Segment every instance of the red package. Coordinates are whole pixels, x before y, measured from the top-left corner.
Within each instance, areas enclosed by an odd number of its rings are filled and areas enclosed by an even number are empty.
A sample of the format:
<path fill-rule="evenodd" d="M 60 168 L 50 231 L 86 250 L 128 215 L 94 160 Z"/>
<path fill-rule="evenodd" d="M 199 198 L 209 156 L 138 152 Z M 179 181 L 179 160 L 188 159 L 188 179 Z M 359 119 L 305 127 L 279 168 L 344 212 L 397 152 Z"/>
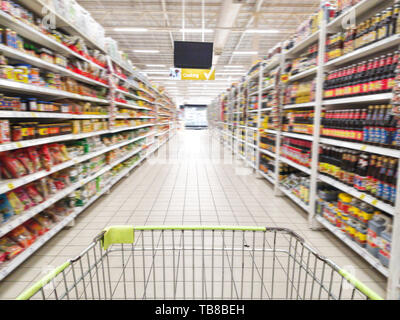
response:
<path fill-rule="evenodd" d="M 45 170 L 50 170 L 53 165 L 53 160 L 51 154 L 47 145 L 44 145 L 38 150 L 43 168 L 45 168 Z"/>
<path fill-rule="evenodd" d="M 35 185 L 34 184 L 30 184 L 26 186 L 25 189 L 28 195 L 35 205 L 42 203 L 44 200 L 44 199 L 37 189 Z"/>
<path fill-rule="evenodd" d="M 25 227 L 21 225 L 10 232 L 9 235 L 15 242 L 23 248 L 26 248 L 33 244 L 36 239 L 36 237 L 28 231 Z"/>
<path fill-rule="evenodd" d="M 29 220 L 22 225 L 27 228 L 33 235 L 37 237 L 42 235 L 49 231 L 50 230 L 39 223 L 39 222 L 34 219 L 31 219 Z"/>
<path fill-rule="evenodd" d="M 4 237 L 0 239 L 0 250 L 5 253 L 7 260 L 10 260 L 23 251 L 24 249 L 20 246 L 14 241 L 8 237 Z"/>
<path fill-rule="evenodd" d="M 33 164 L 34 168 L 36 172 L 41 170 L 43 168 L 40 160 L 40 156 L 36 148 L 35 147 L 31 147 L 26 149 L 29 157 Z"/>
<path fill-rule="evenodd" d="M 23 164 L 10 153 L 2 153 L 4 154 L 0 155 L 0 160 L 2 165 L 2 169 L 3 177 L 8 178 L 19 178 L 27 174 L 27 172 Z"/>
<path fill-rule="evenodd" d="M 0 249 L 0 265 L 4 262 L 6 261 L 7 257 L 7 253 Z"/>
<path fill-rule="evenodd" d="M 25 188 L 19 187 L 21 188 L 18 188 L 13 191 L 14 193 L 23 204 L 24 206 L 24 210 L 27 210 L 35 205 L 35 204 L 28 194 L 24 189 Z"/>
<path fill-rule="evenodd" d="M 49 150 L 53 160 L 53 164 L 55 165 L 60 164 L 64 162 L 64 158 L 62 153 L 58 144 L 53 144 L 49 146 Z"/>
<path fill-rule="evenodd" d="M 30 159 L 28 155 L 24 149 L 20 149 L 20 150 L 15 151 L 14 156 L 15 154 L 16 159 L 18 159 L 24 166 L 28 174 L 32 174 L 36 172 L 33 162 Z"/>

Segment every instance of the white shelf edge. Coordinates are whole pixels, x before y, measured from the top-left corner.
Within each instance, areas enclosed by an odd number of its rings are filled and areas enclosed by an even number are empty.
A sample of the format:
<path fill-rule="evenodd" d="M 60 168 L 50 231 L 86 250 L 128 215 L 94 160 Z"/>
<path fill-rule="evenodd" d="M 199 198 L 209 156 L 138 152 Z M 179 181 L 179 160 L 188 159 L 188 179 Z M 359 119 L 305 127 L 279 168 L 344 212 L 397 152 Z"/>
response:
<path fill-rule="evenodd" d="M 345 234 L 330 224 L 327 220 L 320 216 L 317 216 L 316 219 L 320 223 L 348 246 L 352 249 L 367 261 L 371 265 L 387 278 L 389 275 L 389 270 L 381 264 L 379 260 L 367 252 L 367 250 L 361 247 L 353 241 L 347 238 Z"/>
<path fill-rule="evenodd" d="M 318 179 L 342 191 L 351 195 L 356 198 L 361 200 L 387 213 L 393 216 L 395 213 L 395 208 L 367 194 L 358 191 L 354 188 L 348 186 L 342 183 L 322 174 L 318 174 Z"/>
<path fill-rule="evenodd" d="M 290 199 L 296 204 L 300 207 L 305 211 L 308 213 L 309 211 L 309 206 L 308 206 L 297 197 L 294 195 L 288 190 L 282 186 L 279 186 L 279 190 L 280 190 Z"/>
<path fill-rule="evenodd" d="M 309 175 L 311 174 L 311 169 L 308 168 L 298 164 L 282 156 L 281 155 L 280 159 L 283 163 L 284 162 L 289 165 Z"/>

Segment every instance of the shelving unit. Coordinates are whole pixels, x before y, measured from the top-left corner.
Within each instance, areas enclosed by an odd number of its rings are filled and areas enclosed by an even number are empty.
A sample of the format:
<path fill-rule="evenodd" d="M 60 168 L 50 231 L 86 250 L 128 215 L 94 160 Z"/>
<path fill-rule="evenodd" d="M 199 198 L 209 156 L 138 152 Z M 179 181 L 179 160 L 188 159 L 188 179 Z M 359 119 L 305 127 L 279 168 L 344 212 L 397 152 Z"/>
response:
<path fill-rule="evenodd" d="M 93 137 L 103 137 L 115 133 L 128 131 L 135 132 L 129 139 L 98 149 L 53 166 L 48 170 L 43 170 L 14 179 L 3 179 L 0 183 L 0 194 L 6 193 L 53 174 L 127 146 L 132 145 L 132 149 L 127 149 L 114 160 L 108 160 L 97 170 L 51 195 L 42 202 L 12 217 L 0 225 L 0 237 L 4 237 L 11 231 L 87 184 L 112 171 L 113 175 L 104 186 L 81 207 L 76 207 L 70 215 L 64 217 L 47 232 L 14 258 L 0 265 L 0 281 L 4 279 L 14 270 L 85 210 L 148 158 L 177 133 L 177 111 L 174 102 L 162 89 L 153 87 L 151 83 L 134 69 L 130 62 L 111 56 L 97 40 L 85 33 L 77 26 L 73 25 L 44 1 L 38 0 L 21 0 L 19 3 L 39 16 L 43 16 L 44 8 L 54 14 L 57 28 L 70 35 L 79 36 L 88 48 L 98 50 L 106 59 L 106 65 L 101 65 L 91 58 L 71 49 L 67 45 L 23 21 L 15 18 L 4 11 L 0 11 L 0 24 L 15 31 L 22 37 L 34 44 L 48 49 L 67 58 L 74 58 L 106 73 L 106 80 L 79 73 L 67 68 L 34 56 L 24 51 L 0 44 L 0 50 L 6 58 L 25 63 L 37 68 L 64 76 L 95 89 L 108 90 L 106 95 L 84 95 L 62 90 L 4 79 L 0 79 L 0 90 L 6 95 L 20 95 L 46 101 L 69 99 L 79 102 L 88 102 L 102 107 L 106 112 L 61 113 L 61 112 L 18 111 L 0 110 L 0 119 L 15 121 L 32 120 L 37 121 L 100 120 L 105 123 L 104 130 L 93 131 L 83 130 L 67 134 L 37 139 L 17 141 L 0 144 L 0 152 L 10 151 L 60 142 L 68 142 Z M 121 164 L 134 157 L 138 157 L 133 165 L 119 168 Z M 125 97 L 128 103 L 124 103 L 116 100 L 117 94 Z M 129 109 L 129 112 L 121 113 L 121 109 Z M 122 85 L 127 91 L 121 90 Z M 149 130 L 138 131 L 145 128 Z"/>
<path fill-rule="evenodd" d="M 270 51 L 268 59 L 262 62 L 258 72 L 254 72 L 254 67 L 249 71 L 249 75 L 220 96 L 209 106 L 210 112 L 210 118 L 216 119 L 211 125 L 226 147 L 240 159 L 249 165 L 249 159 L 240 152 L 238 146 L 241 140 L 238 133 L 238 124 L 232 118 L 231 114 L 239 111 L 241 115 L 258 114 L 258 122 L 255 128 L 250 128 L 247 123 L 241 124 L 245 126 L 245 131 L 258 132 L 258 143 L 254 144 L 246 140 L 244 150 L 255 148 L 259 150 L 255 165 L 256 171 L 259 175 L 273 185 L 276 196 L 285 196 L 309 214 L 309 224 L 311 229 L 325 228 L 329 230 L 379 272 L 388 278 L 387 293 L 388 298 L 398 299 L 400 293 L 400 169 L 397 178 L 397 197 L 395 207 L 319 173 L 319 150 L 321 145 L 327 145 L 365 152 L 400 159 L 400 151 L 394 149 L 330 138 L 321 137 L 321 119 L 322 111 L 326 109 L 333 110 L 337 108 L 349 106 L 389 104 L 394 97 L 393 93 L 383 93 L 336 99 L 324 99 L 324 90 L 323 86 L 326 72 L 357 62 L 361 59 L 394 49 L 400 45 L 400 35 L 398 34 L 366 46 L 327 62 L 325 61 L 327 36 L 343 30 L 342 21 L 347 12 L 331 21 L 325 16 L 320 25 L 319 30 L 294 45 L 291 49 L 286 51 L 278 43 L 279 50 L 274 49 Z M 316 201 L 319 182 L 323 182 L 335 188 L 369 204 L 393 218 L 393 227 L 391 253 L 391 262 L 389 268 L 382 265 L 379 260 L 371 255 L 363 248 L 339 231 L 323 218 L 316 214 Z M 258 73 L 258 101 L 264 102 L 263 94 L 268 90 L 275 90 L 280 91 L 280 98 L 276 101 L 274 106 L 280 110 L 282 120 L 282 112 L 289 110 L 298 111 L 304 109 L 313 110 L 314 114 L 313 134 L 309 135 L 291 132 L 283 132 L 281 123 L 277 129 L 262 128 L 263 112 L 270 112 L 271 108 L 260 107 L 256 110 L 249 110 L 250 103 L 245 96 L 247 84 L 257 78 L 256 73 Z M 281 186 L 279 178 L 279 169 L 283 163 L 306 174 L 310 180 L 310 192 L 309 205 L 307 205 L 288 190 Z M 264 74 L 270 70 L 277 67 L 281 74 L 286 67 L 286 63 L 299 57 L 310 45 L 318 45 L 318 59 L 315 67 L 311 67 L 292 76 L 284 74 L 276 80 L 274 84 L 264 82 Z M 281 140 L 286 137 L 312 142 L 312 150 L 309 168 L 298 164 L 282 156 L 281 151 Z M 294 82 L 307 80 L 315 79 L 316 84 L 314 101 L 308 102 L 284 105 L 283 96 L 284 87 Z M 379 1 L 361 0 L 352 10 L 360 22 L 393 4 L 392 0 Z M 274 178 L 260 169 L 260 155 L 265 155 L 275 160 L 275 167 Z M 260 145 L 260 136 L 264 133 L 276 138 L 275 152 L 264 150 Z M 237 105 L 238 96 L 243 98 L 245 106 L 241 111 L 231 107 Z M 250 96 L 254 97 L 253 89 Z"/>

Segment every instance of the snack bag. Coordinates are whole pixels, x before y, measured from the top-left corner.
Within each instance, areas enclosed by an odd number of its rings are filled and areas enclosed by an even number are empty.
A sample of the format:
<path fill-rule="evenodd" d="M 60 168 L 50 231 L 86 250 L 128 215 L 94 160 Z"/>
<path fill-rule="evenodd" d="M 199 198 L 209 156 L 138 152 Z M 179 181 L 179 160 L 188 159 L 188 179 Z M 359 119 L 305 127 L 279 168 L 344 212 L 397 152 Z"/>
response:
<path fill-rule="evenodd" d="M 44 234 L 50 230 L 39 223 L 39 222 L 34 219 L 31 219 L 26 222 L 22 225 L 25 227 L 36 237 L 40 236 Z"/>
<path fill-rule="evenodd" d="M 5 251 L 4 253 L 4 251 L 0 249 L 0 267 L 7 259 L 7 255 Z"/>
<path fill-rule="evenodd" d="M 44 200 L 43 196 L 40 194 L 35 185 L 33 183 L 26 186 L 25 189 L 28 195 L 35 205 L 42 203 Z"/>
<path fill-rule="evenodd" d="M 50 195 L 50 193 L 49 188 L 47 182 L 47 177 L 42 178 L 34 182 L 34 184 L 37 190 L 40 194 L 43 197 L 44 201 L 48 199 Z"/>
<path fill-rule="evenodd" d="M 62 161 L 65 162 L 71 160 L 70 156 L 69 156 L 67 148 L 64 144 L 60 144 L 59 147 L 61 154 L 62 155 L 64 160 Z"/>
<path fill-rule="evenodd" d="M 47 186 L 49 193 L 49 195 L 53 195 L 57 193 L 57 188 L 55 183 L 55 179 L 52 177 L 47 177 L 46 180 Z"/>
<path fill-rule="evenodd" d="M 50 230 L 53 225 L 53 222 L 51 218 L 45 215 L 38 214 L 34 219 L 43 226 L 46 230 L 46 232 Z"/>
<path fill-rule="evenodd" d="M 29 209 L 35 205 L 34 201 L 31 199 L 26 191 L 23 187 L 19 187 L 21 188 L 18 188 L 13 191 L 18 198 L 22 203 L 24 206 L 24 210 L 28 210 Z"/>
<path fill-rule="evenodd" d="M 2 221 L 0 218 L 0 223 L 3 223 L 10 219 L 14 214 L 14 210 L 10 203 L 5 194 L 1 194 L 0 197 L 0 210 Z"/>
<path fill-rule="evenodd" d="M 9 237 L 5 236 L 5 237 L 0 238 L 0 250 L 5 253 L 7 261 L 8 260 L 10 260 L 23 251 L 24 249 L 11 239 Z"/>
<path fill-rule="evenodd" d="M 24 210 L 24 205 L 17 196 L 14 192 L 10 192 L 6 194 L 6 196 L 9 202 L 14 210 L 15 214 L 19 214 L 23 212 Z"/>
<path fill-rule="evenodd" d="M 27 148 L 27 153 L 31 161 L 36 172 L 37 172 L 43 169 L 39 153 L 35 147 L 29 147 L 31 148 Z"/>
<path fill-rule="evenodd" d="M 19 178 L 27 174 L 27 172 L 23 164 L 11 154 L 9 153 L 4 153 L 0 156 L 1 168 L 3 177 L 10 179 L 15 178 Z"/>
<path fill-rule="evenodd" d="M 36 236 L 35 236 L 28 231 L 23 225 L 21 225 L 12 230 L 9 234 L 9 235 L 17 244 L 23 248 L 26 248 L 33 244 L 36 239 Z"/>
<path fill-rule="evenodd" d="M 43 145 L 38 151 L 39 152 L 40 158 L 42 165 L 45 170 L 49 171 L 54 164 L 53 163 L 53 159 L 47 145 Z"/>
<path fill-rule="evenodd" d="M 53 160 L 53 165 L 57 165 L 62 163 L 64 162 L 64 158 L 62 153 L 61 153 L 59 145 L 55 144 L 51 144 L 53 145 L 50 145 L 48 149 L 49 149 L 51 156 Z"/>
<path fill-rule="evenodd" d="M 23 165 L 26 170 L 27 174 L 32 174 L 36 172 L 35 167 L 33 163 L 28 156 L 25 150 L 24 149 L 20 149 L 20 150 L 15 151 L 14 155 L 16 159 L 18 159 Z"/>

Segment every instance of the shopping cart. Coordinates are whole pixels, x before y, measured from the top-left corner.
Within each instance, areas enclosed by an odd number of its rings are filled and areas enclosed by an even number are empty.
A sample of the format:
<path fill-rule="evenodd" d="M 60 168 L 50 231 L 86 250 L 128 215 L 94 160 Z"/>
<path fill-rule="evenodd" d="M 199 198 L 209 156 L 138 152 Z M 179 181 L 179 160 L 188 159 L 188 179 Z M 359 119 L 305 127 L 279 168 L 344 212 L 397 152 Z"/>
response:
<path fill-rule="evenodd" d="M 254 299 L 381 299 L 378 295 L 358 281 L 355 277 L 320 255 L 299 236 L 291 230 L 279 228 L 247 227 L 192 227 L 116 226 L 108 228 L 96 237 L 91 245 L 78 256 L 55 269 L 23 294 L 17 299 L 163 299 L 219 299 L 239 300 Z"/>

